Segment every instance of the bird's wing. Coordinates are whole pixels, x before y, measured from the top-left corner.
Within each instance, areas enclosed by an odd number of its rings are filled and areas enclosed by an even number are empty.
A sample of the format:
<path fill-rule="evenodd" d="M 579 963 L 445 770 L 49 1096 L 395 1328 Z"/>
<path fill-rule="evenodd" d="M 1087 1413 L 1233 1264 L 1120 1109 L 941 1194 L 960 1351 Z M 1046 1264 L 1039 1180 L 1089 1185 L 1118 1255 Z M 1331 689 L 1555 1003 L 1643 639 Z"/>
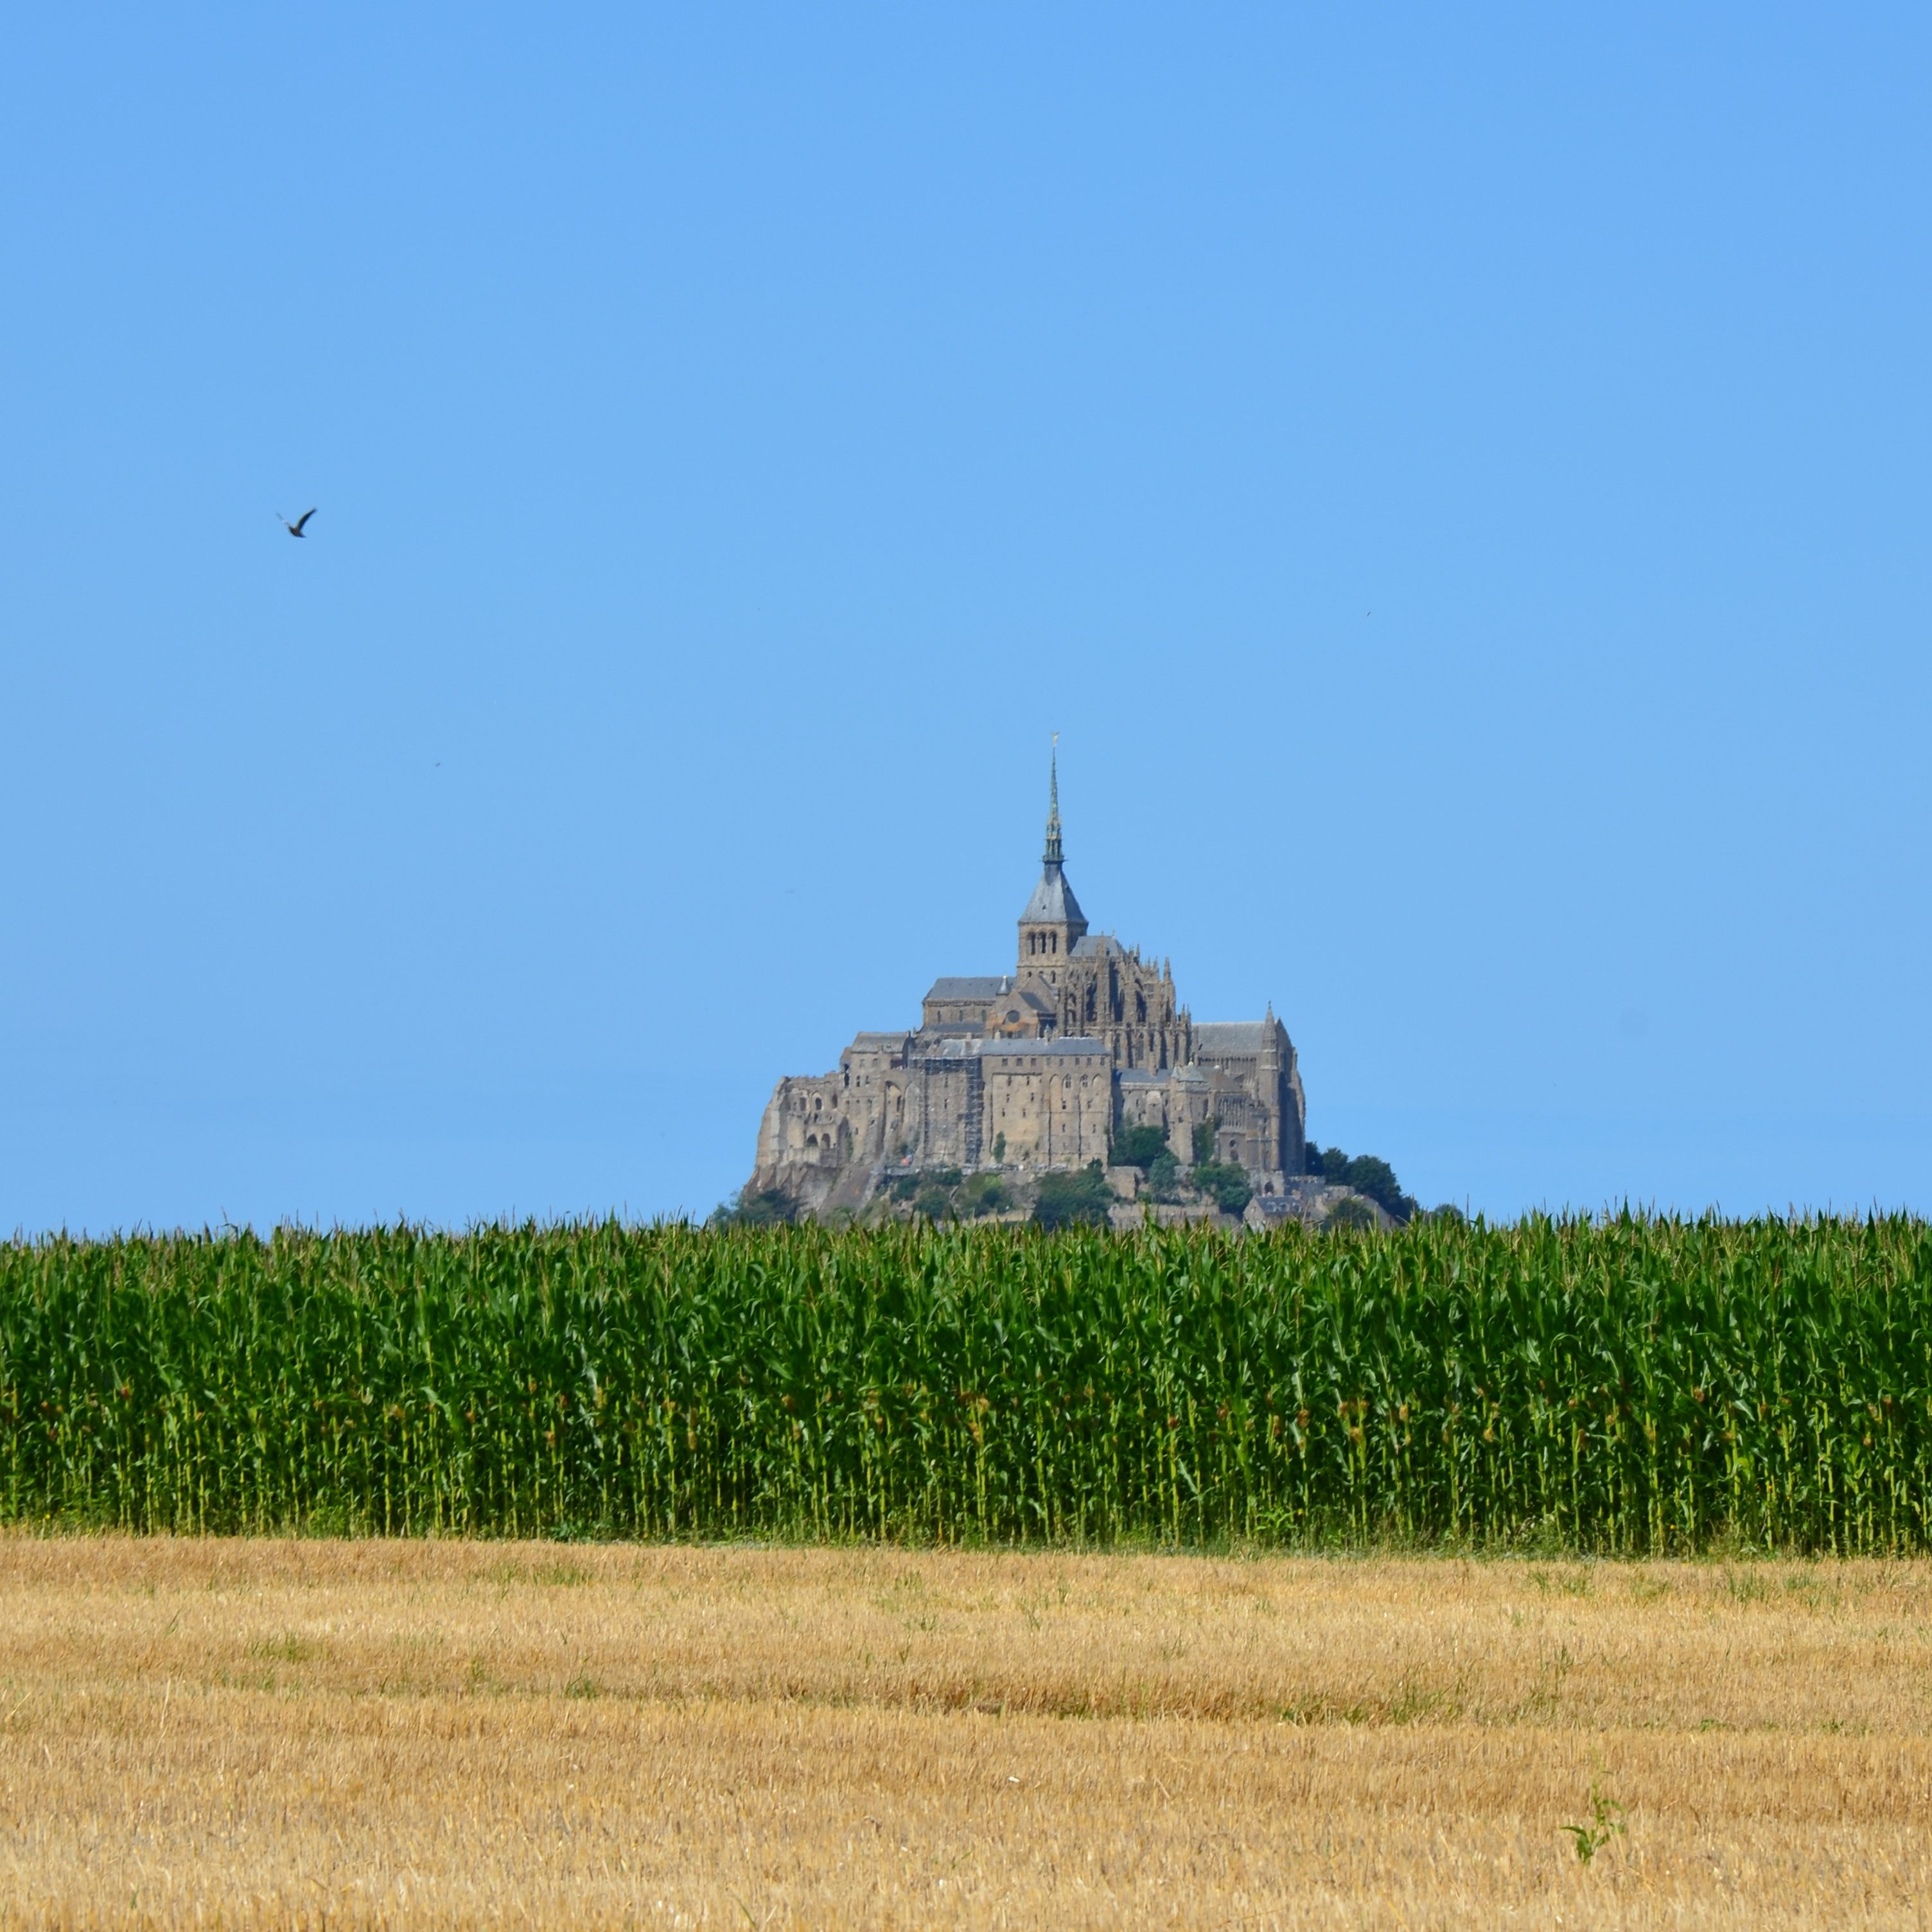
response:
<path fill-rule="evenodd" d="M 303 531 L 307 523 L 316 512 L 315 508 L 312 507 L 305 512 L 292 527 L 299 533 Z"/>

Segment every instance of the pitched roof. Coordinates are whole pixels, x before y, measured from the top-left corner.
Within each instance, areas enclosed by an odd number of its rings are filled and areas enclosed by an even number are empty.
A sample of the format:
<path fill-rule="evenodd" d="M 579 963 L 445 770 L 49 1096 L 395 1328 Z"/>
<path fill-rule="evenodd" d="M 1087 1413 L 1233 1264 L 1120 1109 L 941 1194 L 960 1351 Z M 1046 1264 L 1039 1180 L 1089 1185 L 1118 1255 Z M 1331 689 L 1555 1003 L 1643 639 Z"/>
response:
<path fill-rule="evenodd" d="M 1269 1029 L 1267 1021 L 1225 1023 L 1196 1023 L 1192 1029 L 1196 1058 L 1214 1059 L 1225 1056 L 1257 1056 L 1262 1052 Z"/>
<path fill-rule="evenodd" d="M 937 978 L 925 998 L 927 1001 L 958 1001 L 995 998 L 1010 990 L 1012 982 L 1009 976 L 966 976 Z"/>
<path fill-rule="evenodd" d="M 1069 924 L 1084 927 L 1086 921 L 1077 900 L 1066 880 L 1062 866 L 1058 862 L 1048 861 L 1020 918 L 1020 923 Z"/>

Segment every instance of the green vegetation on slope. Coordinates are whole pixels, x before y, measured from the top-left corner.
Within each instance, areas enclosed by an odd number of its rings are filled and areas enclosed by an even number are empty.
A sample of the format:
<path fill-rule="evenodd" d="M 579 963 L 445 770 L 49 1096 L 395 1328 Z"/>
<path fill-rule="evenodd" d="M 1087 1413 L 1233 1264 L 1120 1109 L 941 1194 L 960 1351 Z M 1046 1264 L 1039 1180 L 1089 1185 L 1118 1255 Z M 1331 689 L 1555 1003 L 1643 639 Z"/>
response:
<path fill-rule="evenodd" d="M 1124 1126 L 1115 1131 L 1110 1150 L 1110 1162 L 1114 1165 L 1136 1166 L 1145 1170 L 1167 1148 L 1166 1136 L 1162 1129 L 1154 1125 L 1137 1124 Z"/>
<path fill-rule="evenodd" d="M 1333 1145 L 1325 1149 L 1311 1142 L 1306 1145 L 1304 1160 L 1305 1171 L 1334 1185 L 1350 1187 L 1378 1204 L 1398 1223 L 1406 1222 L 1420 1210 L 1418 1202 L 1402 1191 L 1394 1171 L 1387 1162 L 1374 1156 L 1351 1156 Z"/>
<path fill-rule="evenodd" d="M 1634 1217 L 1492 1227 L 1429 1218 L 1390 1235 L 973 1229 L 920 1223 L 860 1229 L 565 1226 L 70 1241 L 0 1246 L 0 1517 L 152 1530 L 248 1529 L 1213 1541 L 1402 1537 L 1624 1552 L 1696 1548 L 1722 1534 L 1750 1545 L 1833 1551 L 1925 1550 L 1932 1481 L 1932 1227 L 1912 1219 L 1692 1223 Z"/>
<path fill-rule="evenodd" d="M 1098 1161 L 1079 1171 L 1043 1173 L 1037 1180 L 1033 1221 L 1048 1232 L 1078 1224 L 1104 1228 L 1110 1225 L 1110 1211 L 1115 1198 Z"/>

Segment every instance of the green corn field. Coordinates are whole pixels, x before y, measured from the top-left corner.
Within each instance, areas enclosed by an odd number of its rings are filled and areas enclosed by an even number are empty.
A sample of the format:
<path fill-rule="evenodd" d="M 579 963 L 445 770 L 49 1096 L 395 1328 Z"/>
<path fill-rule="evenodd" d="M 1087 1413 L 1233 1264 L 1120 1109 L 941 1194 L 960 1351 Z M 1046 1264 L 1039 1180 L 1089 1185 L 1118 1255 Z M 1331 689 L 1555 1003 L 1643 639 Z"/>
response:
<path fill-rule="evenodd" d="M 1722 1222 L 1631 1216 L 1486 1225 L 1434 1220 L 1383 1235 L 933 1228 L 704 1229 L 591 1224 L 17 1241 L 0 1247 L 0 1515 L 13 1524 L 154 1532 L 808 1538 L 1286 1546 L 1379 1541 L 1637 1554 L 1732 1546 L 1848 1554 L 1932 1547 L 1932 1225 L 1909 1217 Z"/>

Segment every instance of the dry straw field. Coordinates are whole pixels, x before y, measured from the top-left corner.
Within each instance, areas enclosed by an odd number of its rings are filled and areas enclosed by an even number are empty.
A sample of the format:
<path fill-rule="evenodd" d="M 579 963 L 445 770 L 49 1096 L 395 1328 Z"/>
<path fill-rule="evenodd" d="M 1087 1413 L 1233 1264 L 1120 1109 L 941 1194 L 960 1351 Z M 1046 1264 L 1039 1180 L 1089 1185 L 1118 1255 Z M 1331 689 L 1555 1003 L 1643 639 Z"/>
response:
<path fill-rule="evenodd" d="M 1932 1568 L 1916 1563 L 1635 1564 L 1025 1554 L 14 1536 L 0 1550 L 0 1924 L 329 1925 L 1919 1925 L 1932 1894 Z M 1570 1825 L 1601 1843 L 1582 1862 Z"/>

